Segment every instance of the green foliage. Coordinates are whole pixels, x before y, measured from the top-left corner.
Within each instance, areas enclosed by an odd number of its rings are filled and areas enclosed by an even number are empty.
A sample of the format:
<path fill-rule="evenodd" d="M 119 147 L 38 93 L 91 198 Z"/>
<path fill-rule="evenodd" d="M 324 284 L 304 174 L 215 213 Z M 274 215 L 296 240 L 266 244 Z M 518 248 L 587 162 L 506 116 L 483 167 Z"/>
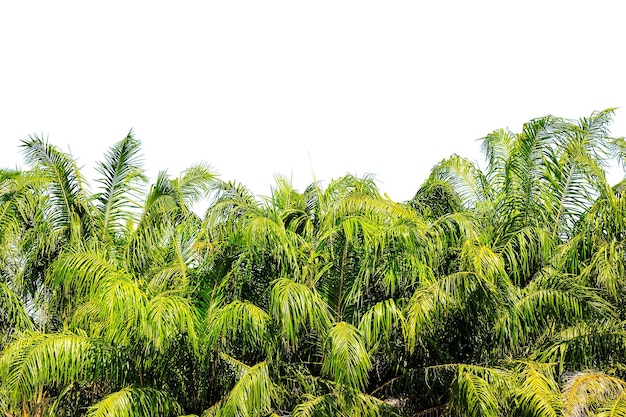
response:
<path fill-rule="evenodd" d="M 273 320 L 280 325 L 282 336 L 288 347 L 293 349 L 297 347 L 300 338 L 306 330 L 315 332 L 320 335 L 325 335 L 331 323 L 330 313 L 323 300 L 315 290 L 286 278 L 280 278 L 273 284 L 271 295 L 271 311 Z"/>
<path fill-rule="evenodd" d="M 626 141 L 610 136 L 611 109 L 575 121 L 549 116 L 528 121 L 519 133 L 497 129 L 482 140 L 485 165 L 454 155 L 438 163 L 410 201 L 401 204 L 381 195 L 373 176 L 345 175 L 324 186 L 315 182 L 300 193 L 286 177 L 278 177 L 270 195 L 259 199 L 240 183 L 219 181 L 209 164 L 196 164 L 175 177 L 162 170 L 147 190 L 138 141 L 131 133 L 112 146 L 98 165 L 97 193 L 90 194 L 73 157 L 35 135 L 22 143 L 28 171 L 0 170 L 0 414 L 8 416 L 393 416 L 626 416 L 626 273 L 626 184 L 608 185 L 604 171 L 612 162 L 625 162 Z M 205 215 L 195 214 L 194 205 L 210 196 Z"/>
<path fill-rule="evenodd" d="M 333 380 L 339 384 L 344 384 L 355 389 L 363 389 L 367 383 L 368 376 L 368 372 L 371 366 L 371 360 L 357 328 L 345 322 L 340 322 L 333 325 L 329 332 L 327 342 L 327 350 L 323 364 L 323 372 L 330 376 Z"/>
<path fill-rule="evenodd" d="M 89 417 L 100 417 L 117 416 L 121 417 L 154 416 L 164 417 L 181 415 L 182 409 L 178 403 L 166 394 L 157 390 L 149 388 L 136 388 L 128 387 L 107 396 L 100 401 L 89 408 L 86 414 Z"/>
<path fill-rule="evenodd" d="M 105 157 L 105 161 L 98 164 L 97 169 L 102 176 L 97 182 L 99 182 L 101 192 L 95 195 L 96 207 L 100 212 L 99 217 L 102 221 L 102 239 L 109 237 L 115 232 L 120 233 L 126 221 L 133 221 L 134 215 L 132 209 L 139 208 L 137 200 L 137 186 L 146 180 L 141 168 L 141 160 L 139 156 L 140 142 L 133 137 L 131 131 L 125 138 L 110 149 Z"/>

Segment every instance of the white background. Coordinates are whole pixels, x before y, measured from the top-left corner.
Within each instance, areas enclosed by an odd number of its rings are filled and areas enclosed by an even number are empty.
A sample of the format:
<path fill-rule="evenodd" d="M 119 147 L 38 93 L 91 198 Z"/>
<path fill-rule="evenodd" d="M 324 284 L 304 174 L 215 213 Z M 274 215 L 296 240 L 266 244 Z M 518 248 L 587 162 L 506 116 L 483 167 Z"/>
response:
<path fill-rule="evenodd" d="M 519 132 L 524 121 L 549 114 L 570 118 L 588 117 L 595 110 L 626 106 L 626 86 L 624 64 L 625 12 L 618 1 L 310 1 L 105 1 L 51 1 L 3 1 L 0 6 L 0 167 L 22 167 L 19 143 L 30 134 L 38 134 L 77 157 L 88 178 L 96 177 L 93 167 L 110 145 L 123 138 L 131 128 L 142 142 L 146 168 L 153 179 L 159 169 L 176 176 L 193 162 L 208 161 L 224 179 L 237 179 L 258 194 L 268 195 L 275 173 L 290 176 L 300 191 L 315 178 L 324 182 L 345 174 L 375 174 L 382 191 L 398 202 L 412 197 L 435 163 L 453 153 L 481 161 L 477 139 L 500 127 Z M 611 129 L 614 135 L 626 135 L 626 109 L 618 109 Z M 612 172 L 615 181 L 622 178 L 621 172 Z"/>

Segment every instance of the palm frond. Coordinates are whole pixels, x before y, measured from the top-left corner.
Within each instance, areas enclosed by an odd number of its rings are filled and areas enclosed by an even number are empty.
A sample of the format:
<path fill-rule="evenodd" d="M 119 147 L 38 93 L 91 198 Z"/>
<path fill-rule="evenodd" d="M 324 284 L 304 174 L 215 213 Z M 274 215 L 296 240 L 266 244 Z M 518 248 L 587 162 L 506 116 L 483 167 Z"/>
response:
<path fill-rule="evenodd" d="M 487 160 L 488 168 L 487 177 L 492 188 L 496 188 L 499 191 L 504 191 L 507 186 L 506 180 L 509 178 L 508 171 L 510 168 L 510 163 L 515 153 L 515 145 L 517 140 L 517 136 L 511 132 L 505 129 L 499 129 L 482 138 L 481 150 Z"/>
<path fill-rule="evenodd" d="M 221 308 L 214 310 L 207 318 L 207 333 L 208 341 L 210 346 L 216 346 L 219 341 L 229 337 L 225 340 L 229 343 L 236 343 L 240 341 L 239 349 L 245 351 L 249 345 L 259 347 L 270 348 L 267 344 L 263 344 L 268 341 L 269 333 L 270 318 L 269 314 L 262 309 L 249 302 L 236 300 Z"/>
<path fill-rule="evenodd" d="M 496 417 L 501 415 L 501 411 L 506 403 L 506 393 L 510 392 L 510 376 L 508 372 L 494 368 L 490 368 L 472 365 L 459 365 L 456 380 L 452 390 L 452 399 L 451 404 L 458 414 L 464 416 L 491 416 Z"/>
<path fill-rule="evenodd" d="M 5 328 L 15 331 L 33 330 L 33 321 L 29 315 L 27 314 L 23 300 L 8 286 L 0 281 L 0 332 L 4 333 Z M 0 347 L 2 347 L 1 340 L 0 341 Z"/>
<path fill-rule="evenodd" d="M 591 162 L 585 160 L 579 155 L 568 155 L 564 159 L 551 161 L 548 165 L 548 178 L 550 182 L 550 192 L 545 194 L 547 198 L 543 207 L 547 210 L 549 221 L 552 226 L 553 236 L 565 238 L 564 231 L 570 229 L 575 221 L 580 218 L 586 209 L 591 205 L 593 198 L 591 192 L 592 188 L 583 164 Z"/>
<path fill-rule="evenodd" d="M 457 155 L 454 155 L 436 165 L 431 172 L 431 179 L 443 181 L 451 184 L 456 193 L 460 196 L 465 207 L 469 208 L 486 201 L 489 193 L 489 188 L 487 180 L 483 174 L 475 164 Z"/>
<path fill-rule="evenodd" d="M 458 272 L 440 278 L 430 283 L 426 283 L 415 291 L 408 303 L 406 309 L 406 319 L 404 333 L 407 349 L 411 354 L 422 341 L 427 330 L 432 328 L 434 322 L 449 315 L 458 310 L 464 299 L 475 291 L 479 282 L 475 278 L 475 274 L 468 272 Z"/>
<path fill-rule="evenodd" d="M 294 409 L 292 413 L 293 417 L 313 417 L 324 411 L 320 411 L 329 408 L 329 403 L 331 403 L 332 397 L 330 394 L 315 396 L 308 396 L 307 400 L 297 405 Z M 330 415 L 330 410 L 326 410 L 326 415 Z"/>
<path fill-rule="evenodd" d="M 265 252 L 269 252 L 281 264 L 296 266 L 297 262 L 297 249 L 299 238 L 297 234 L 292 231 L 286 229 L 281 215 L 275 209 L 267 212 L 248 218 L 242 231 L 244 241 L 247 242 L 247 249 L 251 254 L 256 255 Z"/>
<path fill-rule="evenodd" d="M 75 294 L 81 296 L 96 293 L 102 285 L 108 281 L 117 279 L 126 276 L 125 272 L 119 269 L 106 258 L 105 253 L 93 250 L 80 250 L 76 252 L 70 252 L 63 254 L 54 261 L 50 275 L 50 283 L 62 291 L 66 294 Z"/>
<path fill-rule="evenodd" d="M 72 158 L 44 140 L 35 135 L 21 142 L 26 161 L 39 169 L 50 181 L 50 188 L 53 204 L 50 208 L 49 212 L 52 222 L 58 227 L 69 228 L 71 216 L 74 212 L 82 218 L 86 215 L 86 200 L 83 188 L 83 179 L 75 162 Z"/>
<path fill-rule="evenodd" d="M 141 332 L 145 332 L 148 310 L 148 302 L 145 294 L 135 281 L 125 276 L 121 276 L 104 282 L 94 294 L 83 304 L 77 309 L 72 320 L 72 325 L 77 328 L 88 329 L 95 335 L 115 345 L 126 346 L 133 342 Z"/>
<path fill-rule="evenodd" d="M 177 180 L 175 180 L 175 184 L 180 200 L 179 206 L 190 208 L 206 196 L 208 192 L 216 188 L 216 183 L 217 175 L 211 166 L 205 163 L 199 163 L 193 165 L 185 170 Z"/>
<path fill-rule="evenodd" d="M 534 226 L 526 226 L 521 229 L 517 229 L 515 233 L 506 241 L 500 253 L 506 264 L 506 269 L 517 286 L 524 287 L 531 279 L 534 274 L 550 261 L 556 248 L 557 241 L 553 237 L 546 228 Z"/>
<path fill-rule="evenodd" d="M 463 208 L 463 202 L 460 195 L 457 194 L 452 184 L 446 181 L 438 179 L 430 178 L 421 185 L 412 200 L 409 201 L 408 204 L 426 217 L 437 219 L 445 215 L 460 212 Z"/>
<path fill-rule="evenodd" d="M 391 335 L 394 328 L 401 329 L 405 329 L 405 319 L 402 312 L 393 299 L 387 299 L 376 304 L 365 313 L 361 319 L 358 328 L 363 337 L 366 347 L 371 350 L 375 350 L 376 345 L 383 339 L 388 340 Z"/>
<path fill-rule="evenodd" d="M 49 334 L 28 331 L 17 336 L 14 341 L 4 348 L 0 357 L 0 391 L 5 390 L 8 395 L 8 401 L 15 405 L 19 405 L 24 401 L 28 403 L 34 399 L 41 387 L 62 387 L 75 381 L 87 379 L 94 363 L 95 354 L 93 342 L 87 336 L 67 332 L 63 333 Z"/>
<path fill-rule="evenodd" d="M 514 390 L 514 396 L 519 407 L 523 411 L 524 415 L 532 416 L 553 417 L 557 417 L 561 415 L 563 405 L 561 397 L 561 393 L 554 374 L 554 364 L 548 364 L 529 361 L 520 361 L 518 366 L 515 370 L 515 375 L 519 381 Z"/>
<path fill-rule="evenodd" d="M 586 322 L 581 322 L 563 329 L 552 336 L 547 347 L 539 350 L 534 354 L 542 361 L 553 361 L 559 363 L 562 372 L 566 365 L 575 369 L 586 367 L 593 367 L 600 368 L 609 364 L 619 362 L 626 353 L 626 331 L 621 323 L 612 320 L 596 322 L 590 320 Z"/>
<path fill-rule="evenodd" d="M 581 285 L 572 277 L 550 269 L 546 269 L 540 272 L 524 289 L 518 291 L 510 290 L 510 303 L 502 309 L 494 326 L 495 333 L 501 342 L 508 343 L 511 348 L 522 346 L 544 333 L 546 329 L 558 322 L 560 326 L 572 325 L 582 320 L 597 317 L 609 319 L 614 315 L 614 308 L 600 296 L 595 290 Z"/>
<path fill-rule="evenodd" d="M 165 266 L 154 273 L 149 281 L 147 290 L 149 294 L 158 294 L 167 291 L 175 291 L 183 295 L 188 289 L 186 275 L 186 266 L 182 269 L 180 264 L 173 264 L 175 265 Z"/>
<path fill-rule="evenodd" d="M 220 416 L 242 416 L 250 417 L 267 415 L 272 410 L 272 402 L 276 394 L 275 388 L 269 373 L 268 362 L 261 362 L 246 370 L 244 374 L 230 391 L 220 411 Z"/>
<path fill-rule="evenodd" d="M 582 271 L 581 278 L 593 285 L 606 290 L 612 297 L 618 297 L 620 289 L 623 287 L 626 274 L 626 266 L 623 261 L 624 259 L 624 250 L 621 243 L 615 241 L 603 242 L 595 246 L 593 253 L 586 268 Z"/>
<path fill-rule="evenodd" d="M 597 415 L 599 417 L 622 417 L 626 416 L 626 393 L 623 393 L 619 395 L 618 394 L 617 398 L 607 401 L 606 405 L 599 407 Z"/>
<path fill-rule="evenodd" d="M 327 351 L 324 357 L 322 368 L 324 374 L 329 375 L 336 383 L 360 390 L 364 388 L 368 380 L 368 375 L 371 365 L 371 359 L 366 349 L 361 335 L 357 328 L 345 322 L 334 323 L 329 332 L 326 343 Z"/>
<path fill-rule="evenodd" d="M 124 257 L 128 260 L 131 270 L 141 273 L 146 272 L 151 265 L 158 264 L 159 259 L 157 255 L 167 241 L 168 234 L 177 222 L 178 210 L 175 185 L 170 179 L 165 171 L 160 171 L 156 183 L 152 184 L 151 188 L 145 200 L 141 215 L 137 226 L 127 241 Z"/>
<path fill-rule="evenodd" d="M 337 392 L 316 396 L 306 396 L 307 400 L 297 405 L 293 411 L 293 417 L 335 416 L 346 417 L 353 416 L 376 417 L 400 417 L 390 405 L 377 398 L 358 391 L 348 390 L 341 392 Z"/>
<path fill-rule="evenodd" d="M 581 417 L 589 415 L 590 408 L 610 398 L 614 398 L 626 392 L 626 382 L 618 378 L 599 372 L 581 372 L 570 376 L 563 388 L 564 417 Z"/>
<path fill-rule="evenodd" d="M 504 266 L 504 261 L 501 255 L 488 246 L 482 243 L 477 239 L 467 239 L 463 244 L 460 256 L 461 265 L 460 266 L 461 270 L 470 271 L 489 282 L 505 281 L 508 283 L 508 275 Z"/>
<path fill-rule="evenodd" d="M 175 295 L 165 294 L 161 294 L 149 300 L 147 305 L 145 318 L 142 331 L 144 335 L 158 351 L 163 351 L 178 337 L 182 334 L 186 334 L 191 345 L 197 350 L 198 342 L 196 331 L 198 319 L 196 310 L 188 299 Z"/>
<path fill-rule="evenodd" d="M 100 401 L 88 409 L 86 416 L 91 417 L 139 417 L 143 416 L 148 417 L 175 417 L 181 415 L 183 411 L 182 407 L 174 399 L 164 392 L 151 388 L 127 387 L 108 395 Z"/>
<path fill-rule="evenodd" d="M 326 304 L 314 289 L 286 278 L 280 278 L 273 283 L 270 298 L 270 311 L 274 321 L 280 325 L 282 335 L 288 346 L 293 349 L 298 345 L 298 341 L 302 334 L 313 331 L 322 336 L 330 326 L 331 320 L 330 312 Z"/>
<path fill-rule="evenodd" d="M 133 210 L 139 209 L 136 194 L 138 190 L 137 186 L 146 181 L 146 178 L 142 171 L 142 161 L 139 155 L 141 143 L 133 137 L 132 130 L 124 139 L 110 148 L 105 156 L 105 160 L 97 165 L 97 170 L 103 176 L 95 181 L 100 183 L 100 192 L 95 197 L 101 217 L 103 235 L 118 231 L 123 226 L 123 222 L 133 218 Z"/>

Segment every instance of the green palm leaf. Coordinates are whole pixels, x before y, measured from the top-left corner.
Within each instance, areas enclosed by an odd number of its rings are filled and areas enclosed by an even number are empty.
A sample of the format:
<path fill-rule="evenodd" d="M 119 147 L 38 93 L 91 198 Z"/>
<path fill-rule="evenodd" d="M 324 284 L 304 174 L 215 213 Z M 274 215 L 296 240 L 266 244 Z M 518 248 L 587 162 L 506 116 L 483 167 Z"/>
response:
<path fill-rule="evenodd" d="M 611 319 L 614 315 L 613 307 L 607 302 L 593 289 L 580 285 L 573 277 L 559 273 L 555 270 L 547 269 L 538 274 L 523 290 L 509 292 L 511 302 L 501 310 L 494 326 L 495 333 L 502 342 L 508 341 L 511 348 L 523 346 L 530 340 L 540 336 L 554 323 L 558 323 L 562 326 L 572 325 L 593 317 L 600 317 Z"/>
<path fill-rule="evenodd" d="M 283 338 L 291 349 L 295 349 L 302 334 L 313 331 L 320 335 L 324 335 L 330 326 L 331 320 L 330 312 L 326 304 L 315 290 L 286 278 L 280 278 L 274 282 L 270 297 L 270 310 L 273 320 L 279 324 Z"/>
<path fill-rule="evenodd" d="M 103 235 L 110 235 L 115 231 L 120 231 L 123 221 L 132 219 L 133 213 L 138 207 L 136 192 L 138 191 L 137 186 L 146 180 L 141 167 L 141 158 L 138 154 L 140 150 L 140 142 L 134 138 L 131 131 L 123 140 L 111 147 L 105 156 L 105 160 L 97 165 L 97 170 L 103 177 L 96 180 L 100 185 L 101 192 L 96 195 L 97 207 L 101 217 Z"/>
<path fill-rule="evenodd" d="M 480 282 L 472 272 L 458 272 L 440 278 L 430 283 L 426 283 L 415 291 L 410 299 L 406 308 L 406 319 L 404 333 L 407 349 L 410 353 L 414 352 L 418 344 L 422 343 L 427 333 L 433 326 L 435 322 L 451 315 L 460 309 L 464 300 L 477 290 Z M 494 285 L 487 285 L 490 289 Z"/>
<path fill-rule="evenodd" d="M 434 167 L 431 173 L 430 179 L 443 181 L 451 184 L 454 190 L 461 198 L 465 207 L 472 207 L 476 204 L 485 202 L 489 193 L 488 181 L 484 175 L 475 164 L 457 155 L 453 155 L 448 159 L 444 160 Z"/>
<path fill-rule="evenodd" d="M 92 340 L 83 335 L 68 332 L 52 334 L 38 333 L 30 331 L 18 335 L 15 340 L 4 349 L 0 358 L 0 393 L 3 389 L 8 395 L 8 400 L 16 406 L 24 401 L 28 403 L 34 400 L 42 387 L 62 387 L 73 382 L 86 380 L 93 369 L 96 354 Z"/>
<path fill-rule="evenodd" d="M 270 331 L 270 315 L 262 309 L 249 302 L 244 302 L 236 300 L 221 308 L 213 310 L 207 318 L 207 337 L 209 346 L 216 347 L 219 341 L 232 345 L 238 344 L 238 349 L 245 351 L 251 347 L 262 347 L 267 350 L 271 347 L 265 343 L 269 341 Z"/>
<path fill-rule="evenodd" d="M 375 350 L 378 343 L 383 339 L 388 340 L 392 333 L 393 328 L 401 329 L 405 329 L 405 319 L 402 312 L 393 299 L 387 299 L 376 304 L 364 314 L 359 324 L 358 328 L 363 338 L 368 349 Z"/>
<path fill-rule="evenodd" d="M 622 417 L 626 416 L 626 393 L 619 394 L 613 401 L 609 401 L 607 405 L 599 408 L 597 415 L 599 417 Z"/>
<path fill-rule="evenodd" d="M 198 345 L 196 330 L 198 319 L 195 308 L 188 299 L 179 296 L 168 294 L 161 294 L 148 301 L 146 308 L 146 313 L 142 328 L 142 333 L 158 351 L 163 351 L 168 347 L 182 334 L 186 334 L 192 346 L 197 349 Z"/>
<path fill-rule="evenodd" d="M 24 303 L 16 293 L 8 286 L 0 281 L 0 330 L 3 334 L 6 327 L 14 331 L 32 330 L 33 326 L 33 321 L 26 312 Z M 2 341 L 0 338 L 0 347 L 2 347 Z"/>
<path fill-rule="evenodd" d="M 472 365 L 458 365 L 457 377 L 454 385 L 451 404 L 459 415 L 476 417 L 481 416 L 490 417 L 496 417 L 500 415 L 506 401 L 506 393 L 510 392 L 509 390 L 511 382 L 509 374 L 503 370 Z"/>
<path fill-rule="evenodd" d="M 580 369 L 586 367 L 600 367 L 620 361 L 626 354 L 626 331 L 621 323 L 611 320 L 595 322 L 590 320 L 578 323 L 555 333 L 551 338 L 547 347 L 542 349 L 538 349 L 535 353 L 542 361 L 554 361 L 559 363 L 562 371 L 566 365 Z"/>
<path fill-rule="evenodd" d="M 224 402 L 217 415 L 222 416 L 250 417 L 267 415 L 272 410 L 272 401 L 276 394 L 275 388 L 269 374 L 268 362 L 261 362 L 248 368 L 228 394 L 227 398 Z"/>
<path fill-rule="evenodd" d="M 519 380 L 518 384 L 514 389 L 514 395 L 520 408 L 524 413 L 524 415 L 536 417 L 557 417 L 561 415 L 563 405 L 559 388 L 555 379 L 554 370 L 555 366 L 552 364 L 546 364 L 529 361 L 520 361 L 519 365 L 515 371 L 516 376 Z"/>
<path fill-rule="evenodd" d="M 86 414 L 87 417 L 139 417 L 143 416 L 148 417 L 174 417 L 180 415 L 183 411 L 181 406 L 172 398 L 167 394 L 161 391 L 151 388 L 146 388 L 126 387 L 121 390 L 108 395 L 100 401 L 89 408 Z"/>
<path fill-rule="evenodd" d="M 27 162 L 35 166 L 49 179 L 52 202 L 49 213 L 53 224 L 57 227 L 69 229 L 72 215 L 76 214 L 83 220 L 87 213 L 86 200 L 83 189 L 83 179 L 74 160 L 67 155 L 37 136 L 32 136 L 27 140 L 22 141 L 22 146 Z"/>
<path fill-rule="evenodd" d="M 214 190 L 217 186 L 216 182 L 217 176 L 213 168 L 209 165 L 205 163 L 199 163 L 193 165 L 185 170 L 178 179 L 174 180 L 173 185 L 176 190 L 179 201 L 179 207 L 183 207 L 190 208 L 206 196 L 208 192 Z"/>
<path fill-rule="evenodd" d="M 50 278 L 50 284 L 61 290 L 66 294 L 72 293 L 81 296 L 92 295 L 99 291 L 100 287 L 109 281 L 121 278 L 128 278 L 128 276 L 124 271 L 117 268 L 106 257 L 105 253 L 95 250 L 80 251 L 74 253 L 70 252 L 64 254 L 57 258 L 52 267 Z"/>
<path fill-rule="evenodd" d="M 93 295 L 83 304 L 76 309 L 71 325 L 76 328 L 88 329 L 92 335 L 103 338 L 114 345 L 127 346 L 133 342 L 142 331 L 145 333 L 145 324 L 147 320 L 147 297 L 136 282 L 125 276 L 105 281 Z"/>
<path fill-rule="evenodd" d="M 346 392 L 321 395 L 316 397 L 308 396 L 306 401 L 297 405 L 293 411 L 293 417 L 337 416 L 342 417 L 360 416 L 369 417 L 399 416 L 394 409 L 383 401 L 372 396 L 356 391 L 347 390 Z"/>
<path fill-rule="evenodd" d="M 330 329 L 326 343 L 327 351 L 324 357 L 322 368 L 324 374 L 328 375 L 337 383 L 358 390 L 362 390 L 368 382 L 368 375 L 371 365 L 371 359 L 366 349 L 361 335 L 357 328 L 345 322 L 340 322 L 333 325 Z"/>

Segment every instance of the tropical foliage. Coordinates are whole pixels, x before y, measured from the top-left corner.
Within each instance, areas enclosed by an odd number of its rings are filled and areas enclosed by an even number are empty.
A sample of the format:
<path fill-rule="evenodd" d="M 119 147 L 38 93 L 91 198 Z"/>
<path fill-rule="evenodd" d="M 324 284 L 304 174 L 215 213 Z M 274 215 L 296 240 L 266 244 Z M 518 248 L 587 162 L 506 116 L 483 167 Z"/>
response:
<path fill-rule="evenodd" d="M 575 121 L 550 116 L 527 122 L 519 134 L 499 129 L 482 139 L 483 166 L 455 155 L 438 163 L 410 201 L 397 203 L 382 195 L 372 177 L 343 176 L 325 185 L 315 182 L 300 193 L 286 178 L 277 177 L 271 196 L 258 198 L 240 183 L 221 180 L 208 164 L 193 165 L 175 178 L 162 171 L 150 187 L 143 169 L 139 141 L 130 133 L 109 150 L 97 167 L 96 191 L 90 190 L 73 157 L 36 135 L 21 143 L 27 169 L 0 171 L 0 412 L 5 416 L 448 416 L 626 416 L 626 184 L 609 185 L 605 173 L 610 164 L 625 162 L 626 141 L 610 136 L 611 109 Z M 193 212 L 198 201 L 210 200 L 202 216 Z"/>

